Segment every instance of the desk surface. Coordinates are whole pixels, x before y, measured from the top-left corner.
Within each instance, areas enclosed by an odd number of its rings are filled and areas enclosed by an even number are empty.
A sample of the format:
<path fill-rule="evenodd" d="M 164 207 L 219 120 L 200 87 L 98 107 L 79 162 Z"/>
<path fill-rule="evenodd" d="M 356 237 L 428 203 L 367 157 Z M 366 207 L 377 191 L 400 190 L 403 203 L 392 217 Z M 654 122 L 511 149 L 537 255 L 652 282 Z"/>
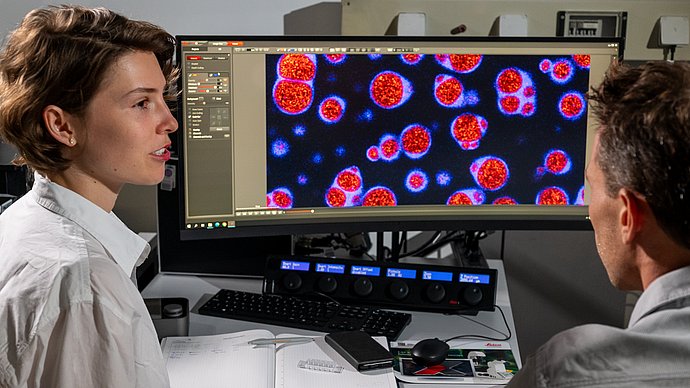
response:
<path fill-rule="evenodd" d="M 173 297 L 186 297 L 189 301 L 190 307 L 189 335 L 205 335 L 225 333 L 260 328 L 269 330 L 275 334 L 288 332 L 296 334 L 319 335 L 323 333 L 283 327 L 202 315 L 195 313 L 199 306 L 222 288 L 261 293 L 262 281 L 258 279 L 243 279 L 223 277 L 164 274 L 158 274 L 142 292 L 142 296 L 146 298 Z M 498 311 L 491 312 L 481 311 L 475 316 L 452 315 L 424 312 L 412 312 L 412 321 L 402 332 L 397 341 L 418 340 L 435 337 L 448 338 L 463 334 L 472 334 L 496 337 L 501 337 L 506 330 L 502 317 Z M 519 366 L 522 365 L 509 297 L 503 263 L 499 260 L 487 260 L 489 266 L 498 270 L 498 276 L 496 304 L 503 309 L 512 334 L 509 342 Z M 447 384 L 440 384 L 446 388 L 452 388 Z M 411 387 L 416 385 L 401 385 L 401 387 Z M 423 384 L 427 388 L 433 387 L 429 384 Z"/>

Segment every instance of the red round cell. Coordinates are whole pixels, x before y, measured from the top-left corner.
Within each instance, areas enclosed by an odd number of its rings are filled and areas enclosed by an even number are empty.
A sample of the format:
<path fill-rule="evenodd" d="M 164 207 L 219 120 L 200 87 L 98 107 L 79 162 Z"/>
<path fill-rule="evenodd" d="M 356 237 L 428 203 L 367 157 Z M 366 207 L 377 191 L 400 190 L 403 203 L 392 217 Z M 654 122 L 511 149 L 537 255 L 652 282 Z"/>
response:
<path fill-rule="evenodd" d="M 279 75 L 284 78 L 292 80 L 309 81 L 313 80 L 315 76 L 316 67 L 313 61 L 305 55 L 301 54 L 287 54 L 282 56 L 279 62 Z"/>
<path fill-rule="evenodd" d="M 532 97 L 535 95 L 535 91 L 534 87 L 530 86 L 528 86 L 523 89 L 523 95 L 526 97 Z"/>
<path fill-rule="evenodd" d="M 390 159 L 396 156 L 400 150 L 400 144 L 394 139 L 390 138 L 383 141 L 379 147 L 382 155 L 386 158 Z"/>
<path fill-rule="evenodd" d="M 355 171 L 346 170 L 338 174 L 337 179 L 337 184 L 345 191 L 350 192 L 354 192 L 360 189 L 362 184 L 361 179 Z"/>
<path fill-rule="evenodd" d="M 378 76 L 373 80 L 371 87 L 371 94 L 378 104 L 386 108 L 390 108 L 399 104 L 403 98 L 404 88 L 403 81 L 399 75 L 389 72 L 378 74 Z"/>
<path fill-rule="evenodd" d="M 453 131 L 453 135 L 457 141 L 464 142 L 468 142 L 480 140 L 483 135 L 482 132 L 482 123 L 484 128 L 486 127 L 486 123 L 482 121 L 481 123 L 474 114 L 466 113 L 459 116 L 454 122 Z"/>
<path fill-rule="evenodd" d="M 551 61 L 547 59 L 546 59 L 542 61 L 539 66 L 540 66 L 540 70 L 545 73 L 546 72 L 550 70 L 552 65 Z"/>
<path fill-rule="evenodd" d="M 278 106 L 286 112 L 294 114 L 301 113 L 307 109 L 311 104 L 313 97 L 313 92 L 311 86 L 306 83 L 300 81 L 282 80 L 276 84 L 274 91 L 274 98 Z"/>
<path fill-rule="evenodd" d="M 572 66 L 566 61 L 559 61 L 554 64 L 552 69 L 552 73 L 556 79 L 564 80 L 571 76 L 572 70 Z"/>
<path fill-rule="evenodd" d="M 408 180 L 408 184 L 413 190 L 417 190 L 426 186 L 428 182 L 426 177 L 423 174 L 419 173 L 413 173 L 409 175 Z"/>
<path fill-rule="evenodd" d="M 468 72 L 474 70 L 478 66 L 482 59 L 482 55 L 476 54 L 450 54 L 449 59 L 451 66 L 457 71 L 463 73 Z"/>
<path fill-rule="evenodd" d="M 283 208 L 290 208 L 292 205 L 292 198 L 289 193 L 286 192 L 282 190 L 275 190 L 272 195 L 273 201 L 278 207 Z"/>
<path fill-rule="evenodd" d="M 326 56 L 330 62 L 336 63 L 341 62 L 344 58 L 345 54 L 326 54 Z"/>
<path fill-rule="evenodd" d="M 566 193 L 562 189 L 555 187 L 549 187 L 544 190 L 539 194 L 538 199 L 538 205 L 568 205 L 568 198 Z"/>
<path fill-rule="evenodd" d="M 520 100 L 516 96 L 508 95 L 510 96 L 503 97 L 500 101 L 501 106 L 503 110 L 509 113 L 513 113 L 517 111 L 519 109 L 520 105 Z"/>
<path fill-rule="evenodd" d="M 426 128 L 417 125 L 410 127 L 403 132 L 401 138 L 402 146 L 405 152 L 412 154 L 421 154 L 427 152 L 431 143 L 431 136 L 429 132 Z"/>
<path fill-rule="evenodd" d="M 380 156 L 379 153 L 379 148 L 374 146 L 367 148 L 367 156 L 370 160 L 374 161 L 378 160 Z"/>
<path fill-rule="evenodd" d="M 591 59 L 590 55 L 579 55 L 577 54 L 572 56 L 575 63 L 579 66 L 583 68 L 587 68 L 590 67 Z"/>
<path fill-rule="evenodd" d="M 503 186 L 506 183 L 508 175 L 508 168 L 504 162 L 495 158 L 489 158 L 482 163 L 477 172 L 477 182 L 484 188 L 490 190 L 496 190 Z"/>
<path fill-rule="evenodd" d="M 502 71 L 499 75 L 497 81 L 497 86 L 500 91 L 504 93 L 514 93 L 518 91 L 522 86 L 523 81 L 522 76 L 518 70 L 511 68 L 509 68 Z"/>
<path fill-rule="evenodd" d="M 581 97 L 575 94 L 566 94 L 561 100 L 560 105 L 560 109 L 565 116 L 570 117 L 575 117 L 579 115 L 583 111 L 584 107 L 584 103 Z"/>
<path fill-rule="evenodd" d="M 328 191 L 326 195 L 326 200 L 328 205 L 332 207 L 341 207 L 345 206 L 347 197 L 343 190 L 335 187 L 331 187 Z"/>
<path fill-rule="evenodd" d="M 320 105 L 321 114 L 326 120 L 331 121 L 336 121 L 340 119 L 343 113 L 343 106 L 338 99 L 332 98 L 328 98 Z"/>
<path fill-rule="evenodd" d="M 531 115 L 534 111 L 534 104 L 528 102 L 523 105 L 522 111 L 522 115 L 526 116 Z"/>
<path fill-rule="evenodd" d="M 395 196 L 391 190 L 383 187 L 377 187 L 368 191 L 365 195 L 362 202 L 362 206 L 396 206 L 396 201 Z"/>
<path fill-rule="evenodd" d="M 419 54 L 403 54 L 402 56 L 405 61 L 405 62 L 415 64 L 413 63 L 417 63 L 421 58 Z"/>
<path fill-rule="evenodd" d="M 567 156 L 564 152 L 560 151 L 553 151 L 547 155 L 546 160 L 546 166 L 549 171 L 556 173 L 561 172 L 568 164 L 569 160 Z"/>
<path fill-rule="evenodd" d="M 500 197 L 496 199 L 492 202 L 492 204 L 497 205 L 516 205 L 517 203 L 513 198 L 505 196 L 506 197 Z"/>
<path fill-rule="evenodd" d="M 462 94 L 463 90 L 462 84 L 455 78 L 449 77 L 440 83 L 439 83 L 435 91 L 435 95 L 440 102 L 445 105 L 451 105 L 455 103 Z M 439 76 L 437 79 L 441 77 Z"/>
<path fill-rule="evenodd" d="M 455 193 L 448 199 L 447 204 L 450 205 L 471 205 L 473 204 L 471 199 L 466 193 L 460 192 L 456 192 L 458 193 Z"/>

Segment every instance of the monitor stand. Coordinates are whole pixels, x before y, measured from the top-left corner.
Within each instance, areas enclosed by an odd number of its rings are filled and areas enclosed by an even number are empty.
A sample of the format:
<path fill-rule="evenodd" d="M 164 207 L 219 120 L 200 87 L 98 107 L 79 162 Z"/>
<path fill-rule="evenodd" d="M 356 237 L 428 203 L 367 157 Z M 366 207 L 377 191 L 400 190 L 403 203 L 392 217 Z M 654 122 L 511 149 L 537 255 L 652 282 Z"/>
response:
<path fill-rule="evenodd" d="M 391 246 L 390 250 L 384 245 L 383 232 L 377 232 L 376 251 L 376 260 L 380 262 L 401 262 L 425 264 L 446 265 L 464 267 L 488 268 L 487 262 L 479 246 L 479 240 L 485 236 L 486 231 L 471 230 L 459 231 L 459 237 L 449 243 L 452 253 L 449 258 L 429 259 L 422 257 L 415 257 L 399 258 L 401 248 L 400 239 L 401 233 L 405 234 L 407 232 L 391 231 Z M 386 252 L 390 251 L 390 255 Z"/>
<path fill-rule="evenodd" d="M 473 267 L 488 268 L 488 265 L 479 245 L 479 241 L 482 237 L 483 231 L 463 231 L 464 235 L 461 239 L 455 240 L 450 243 L 453 256 L 459 265 L 463 267 Z"/>

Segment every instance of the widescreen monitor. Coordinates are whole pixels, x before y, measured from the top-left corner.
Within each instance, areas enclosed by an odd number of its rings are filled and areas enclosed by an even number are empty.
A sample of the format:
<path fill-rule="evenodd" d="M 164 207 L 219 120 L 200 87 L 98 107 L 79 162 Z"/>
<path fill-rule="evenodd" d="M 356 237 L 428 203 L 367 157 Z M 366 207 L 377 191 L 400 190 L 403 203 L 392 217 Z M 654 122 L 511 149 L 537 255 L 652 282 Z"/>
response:
<path fill-rule="evenodd" d="M 611 62 L 622 59 L 622 40 L 615 38 L 389 37 L 193 36 L 178 36 L 177 62 L 180 68 L 178 116 L 180 127 L 176 135 L 166 190 L 159 190 L 159 214 L 164 213 L 162 237 L 174 239 L 177 251 L 188 242 L 201 245 L 216 239 L 358 231 L 470 229 L 589 229 L 587 213 L 588 194 L 584 174 L 596 126 L 588 109 L 585 94 L 599 83 Z"/>

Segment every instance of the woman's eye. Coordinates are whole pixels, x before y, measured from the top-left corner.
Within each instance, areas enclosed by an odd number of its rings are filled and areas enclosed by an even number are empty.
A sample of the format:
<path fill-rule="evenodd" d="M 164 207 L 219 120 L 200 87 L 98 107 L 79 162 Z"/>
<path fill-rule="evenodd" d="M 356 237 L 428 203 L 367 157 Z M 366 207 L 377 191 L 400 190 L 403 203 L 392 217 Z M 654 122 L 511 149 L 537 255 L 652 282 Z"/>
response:
<path fill-rule="evenodd" d="M 135 105 L 139 108 L 143 108 L 144 109 L 148 108 L 149 102 L 148 100 L 143 100 L 139 102 Z"/>

